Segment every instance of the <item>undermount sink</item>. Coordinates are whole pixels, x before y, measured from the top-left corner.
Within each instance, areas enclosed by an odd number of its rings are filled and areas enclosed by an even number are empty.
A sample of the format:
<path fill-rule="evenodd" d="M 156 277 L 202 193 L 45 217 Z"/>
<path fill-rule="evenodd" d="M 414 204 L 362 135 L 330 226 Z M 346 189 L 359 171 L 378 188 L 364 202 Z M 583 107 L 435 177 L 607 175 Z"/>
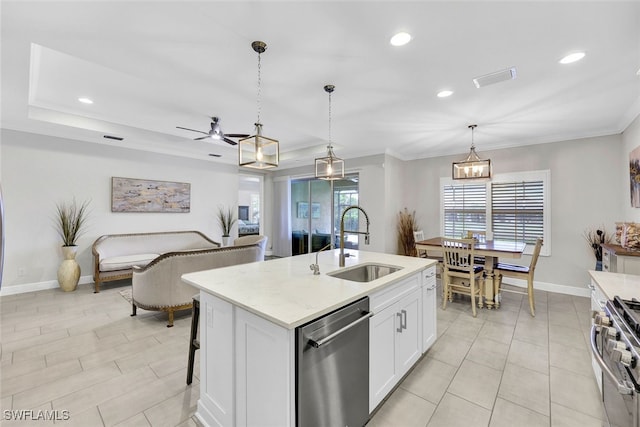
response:
<path fill-rule="evenodd" d="M 374 263 L 367 263 L 344 269 L 343 269 L 329 273 L 326 275 L 341 279 L 358 282 L 369 282 L 383 277 L 387 275 L 401 270 L 403 267 Z"/>

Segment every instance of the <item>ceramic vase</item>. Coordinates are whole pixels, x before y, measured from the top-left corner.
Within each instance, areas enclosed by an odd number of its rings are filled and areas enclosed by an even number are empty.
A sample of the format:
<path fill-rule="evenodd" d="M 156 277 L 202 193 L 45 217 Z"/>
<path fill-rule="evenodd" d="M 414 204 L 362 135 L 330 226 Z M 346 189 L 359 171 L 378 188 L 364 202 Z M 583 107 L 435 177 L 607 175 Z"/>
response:
<path fill-rule="evenodd" d="M 229 246 L 230 240 L 230 236 L 222 236 L 222 246 L 226 247 Z"/>
<path fill-rule="evenodd" d="M 67 292 L 75 291 L 78 284 L 81 272 L 80 266 L 75 259 L 77 251 L 77 246 L 63 246 L 62 249 L 64 260 L 58 269 L 57 276 L 60 288 L 64 291 Z"/>

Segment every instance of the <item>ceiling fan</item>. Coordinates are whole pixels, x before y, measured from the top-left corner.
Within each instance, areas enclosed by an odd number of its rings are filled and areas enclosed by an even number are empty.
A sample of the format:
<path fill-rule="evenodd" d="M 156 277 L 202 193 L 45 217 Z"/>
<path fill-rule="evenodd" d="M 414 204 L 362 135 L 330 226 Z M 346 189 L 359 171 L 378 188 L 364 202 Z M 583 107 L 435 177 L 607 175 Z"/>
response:
<path fill-rule="evenodd" d="M 211 130 L 208 132 L 177 126 L 176 128 L 204 134 L 207 135 L 202 137 L 194 138 L 194 140 L 202 140 L 208 138 L 222 140 L 226 142 L 231 145 L 236 145 L 238 143 L 228 138 L 230 137 L 237 138 L 244 138 L 250 136 L 247 134 L 224 134 L 221 129 L 218 117 L 212 117 Z"/>

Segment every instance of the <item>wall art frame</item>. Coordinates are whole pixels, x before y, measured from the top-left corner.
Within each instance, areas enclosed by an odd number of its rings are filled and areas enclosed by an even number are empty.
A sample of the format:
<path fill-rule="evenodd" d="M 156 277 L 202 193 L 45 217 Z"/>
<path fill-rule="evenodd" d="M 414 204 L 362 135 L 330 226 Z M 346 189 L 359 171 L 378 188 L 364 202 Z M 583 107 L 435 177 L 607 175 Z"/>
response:
<path fill-rule="evenodd" d="M 117 177 L 112 177 L 111 188 L 111 208 L 112 212 L 136 212 L 177 213 L 190 213 L 190 183 L 141 179 Z"/>

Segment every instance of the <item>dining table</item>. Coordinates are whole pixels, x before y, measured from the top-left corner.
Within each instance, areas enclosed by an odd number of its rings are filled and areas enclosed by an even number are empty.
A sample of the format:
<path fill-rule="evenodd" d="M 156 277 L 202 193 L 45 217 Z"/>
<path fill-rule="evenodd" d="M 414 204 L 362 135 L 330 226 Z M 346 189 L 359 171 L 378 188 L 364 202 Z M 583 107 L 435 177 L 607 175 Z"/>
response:
<path fill-rule="evenodd" d="M 484 302 L 489 309 L 499 307 L 500 300 L 499 295 L 500 275 L 494 273 L 494 269 L 498 262 L 499 258 L 517 259 L 521 257 L 526 246 L 524 242 L 501 240 L 487 240 L 483 241 L 477 240 L 474 246 L 474 255 L 480 257 L 484 257 L 485 282 L 484 291 Z M 434 237 L 424 240 L 415 242 L 415 246 L 418 251 L 423 250 L 429 254 L 434 252 L 442 254 L 442 241 L 443 237 Z M 479 307 L 483 307 L 483 302 L 481 297 Z"/>

